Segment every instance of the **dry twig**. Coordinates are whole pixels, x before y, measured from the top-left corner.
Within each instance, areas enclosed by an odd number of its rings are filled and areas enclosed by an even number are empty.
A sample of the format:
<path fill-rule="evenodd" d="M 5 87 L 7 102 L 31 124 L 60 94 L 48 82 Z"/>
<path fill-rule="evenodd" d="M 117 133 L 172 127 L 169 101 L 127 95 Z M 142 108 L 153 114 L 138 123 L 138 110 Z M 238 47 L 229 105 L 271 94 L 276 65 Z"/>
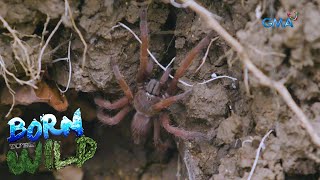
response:
<path fill-rule="evenodd" d="M 51 33 L 45 43 L 41 49 L 39 53 L 38 60 L 38 67 L 37 74 L 36 76 L 39 81 L 40 78 L 41 69 L 42 61 L 42 57 L 44 52 L 46 48 L 53 36 L 60 26 L 62 22 L 62 19 L 60 19 L 56 26 Z"/>
<path fill-rule="evenodd" d="M 206 60 L 211 46 L 213 42 L 217 40 L 219 37 L 215 37 L 215 38 L 211 40 L 208 46 L 205 54 L 203 58 L 202 57 L 202 61 L 198 68 L 196 69 L 195 73 L 197 73 L 204 64 Z"/>
<path fill-rule="evenodd" d="M 29 54 L 28 49 L 25 45 L 22 40 L 20 40 L 16 33 L 17 32 L 10 27 L 10 26 L 0 14 L 0 20 L 3 24 L 4 27 L 9 31 L 13 38 L 12 50 L 13 50 L 15 57 L 18 61 L 23 69 L 24 69 L 26 76 L 30 76 L 30 80 L 21 80 L 17 81 L 20 85 L 25 84 L 29 85 L 33 87 L 36 87 L 32 81 L 34 80 L 34 76 L 32 66 L 33 66 L 33 62 L 31 62 Z"/>
<path fill-rule="evenodd" d="M 82 65 L 82 69 L 84 69 L 86 59 L 86 55 L 88 46 L 84 39 L 84 38 L 80 31 L 77 27 L 74 20 L 71 9 L 69 5 L 69 4 L 68 0 L 65 0 L 65 8 L 68 9 L 69 16 L 71 21 L 72 25 L 79 36 L 84 46 L 83 56 Z"/>
<path fill-rule="evenodd" d="M 11 87 L 9 83 L 9 81 L 7 77 L 8 71 L 10 76 L 10 72 L 6 69 L 5 63 L 4 65 L 4 61 L 1 55 L 0 56 L 0 74 L 2 74 L 5 81 L 5 83 L 9 91 L 9 92 L 12 96 L 12 104 L 8 112 L 5 117 L 8 117 L 13 109 L 15 104 L 15 93 L 13 89 Z M 13 76 L 15 77 L 14 74 Z"/>

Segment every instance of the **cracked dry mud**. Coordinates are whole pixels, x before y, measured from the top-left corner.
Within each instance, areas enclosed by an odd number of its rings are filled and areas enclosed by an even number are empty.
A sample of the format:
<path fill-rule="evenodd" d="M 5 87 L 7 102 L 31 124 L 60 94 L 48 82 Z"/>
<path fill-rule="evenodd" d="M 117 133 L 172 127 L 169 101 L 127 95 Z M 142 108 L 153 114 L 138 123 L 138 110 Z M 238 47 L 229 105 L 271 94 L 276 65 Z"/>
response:
<path fill-rule="evenodd" d="M 210 138 L 210 142 L 188 142 L 173 137 L 163 132 L 164 138 L 171 139 L 173 146 L 165 153 L 159 153 L 153 147 L 151 135 L 146 145 L 134 145 L 131 138 L 130 121 L 134 113 L 129 114 L 127 118 L 117 126 L 110 127 L 102 124 L 95 118 L 96 108 L 93 102 L 93 97 L 102 96 L 111 101 L 123 96 L 111 70 L 110 59 L 115 59 L 131 89 L 136 87 L 135 78 L 139 64 L 139 43 L 128 31 L 121 27 L 115 27 L 119 21 L 124 23 L 139 35 L 139 17 L 138 8 L 129 1 L 101 0 L 69 0 L 75 21 L 88 45 L 87 59 L 85 69 L 81 70 L 83 47 L 79 37 L 68 21 L 64 21 L 49 45 L 48 52 L 63 43 L 60 49 L 44 57 L 43 63 L 51 81 L 65 87 L 68 80 L 68 64 L 62 62 L 51 64 L 54 59 L 67 56 L 67 42 L 72 34 L 71 56 L 72 60 L 72 78 L 69 91 L 65 94 L 69 101 L 70 106 L 66 112 L 58 113 L 47 105 L 37 104 L 15 107 L 11 116 L 22 116 L 27 122 L 43 113 L 53 113 L 59 116 L 71 116 L 75 109 L 81 107 L 83 114 L 85 133 L 97 141 L 98 149 L 94 158 L 88 161 L 81 170 L 72 168 L 52 173 L 40 168 L 39 174 L 14 177 L 8 173 L 5 161 L 0 164 L 0 173 L 5 179 L 58 178 L 68 179 L 69 172 L 80 175 L 72 178 L 97 179 L 178 179 L 177 173 L 181 179 L 246 179 L 251 169 L 261 139 L 272 128 L 275 132 L 267 138 L 252 179 L 318 179 L 320 172 L 320 150 L 314 146 L 294 114 L 275 91 L 258 85 L 257 80 L 249 74 L 251 96 L 247 96 L 244 84 L 243 69 L 235 54 L 231 57 L 221 58 L 230 48 L 221 37 L 213 43 L 205 63 L 198 73 L 194 73 L 206 51 L 203 51 L 190 67 L 182 79 L 194 83 L 209 79 L 213 73 L 235 77 L 239 80 L 235 82 L 228 79 L 220 79 L 207 84 L 194 86 L 192 95 L 183 101 L 170 107 L 170 116 L 176 126 L 207 133 Z M 320 21 L 320 1 L 315 0 L 305 1 L 267 1 L 249 0 L 245 1 L 225 0 L 218 1 L 198 0 L 201 4 L 223 19 L 220 22 L 227 31 L 241 42 L 248 52 L 251 59 L 265 74 L 274 79 L 279 80 L 287 77 L 286 86 L 297 103 L 307 115 L 318 133 L 320 128 L 320 32 L 318 28 Z M 175 70 L 185 55 L 209 30 L 200 18 L 189 9 L 178 9 L 159 0 L 154 0 L 148 10 L 148 23 L 150 31 L 150 50 L 164 67 L 176 56 L 173 67 Z M 46 18 L 46 14 L 52 18 L 47 29 L 50 33 L 64 12 L 64 2 L 60 0 L 0 0 L 0 15 L 20 34 L 34 34 L 41 35 Z M 300 13 L 299 20 L 294 23 L 294 28 L 265 29 L 255 15 L 256 7 L 263 2 L 265 6 L 263 17 L 275 16 L 285 18 L 287 11 L 295 9 Z M 12 54 L 11 38 L 1 23 L 0 28 L 0 52 L 8 69 L 23 78 L 22 70 Z M 8 130 L 4 116 L 10 107 L 0 102 L 0 153 L 6 153 Z M 31 53 L 37 52 L 38 37 L 21 37 L 29 44 Z M 152 76 L 159 77 L 162 72 L 156 65 Z M 66 145 L 65 155 L 74 152 L 73 146 Z M 2 90 L 6 87 L 1 76 L 0 86 Z M 181 92 L 190 88 L 179 84 Z"/>

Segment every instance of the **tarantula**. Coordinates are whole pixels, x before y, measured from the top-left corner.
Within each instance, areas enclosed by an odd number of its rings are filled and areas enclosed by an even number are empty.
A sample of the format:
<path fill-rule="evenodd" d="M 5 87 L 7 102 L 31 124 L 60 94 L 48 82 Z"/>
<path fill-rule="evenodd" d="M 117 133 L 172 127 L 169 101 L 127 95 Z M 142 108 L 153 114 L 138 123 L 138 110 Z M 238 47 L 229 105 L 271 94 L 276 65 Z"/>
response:
<path fill-rule="evenodd" d="M 201 40 L 197 46 L 192 49 L 181 63 L 181 65 L 177 70 L 172 80 L 167 84 L 171 69 L 167 69 L 159 80 L 152 79 L 145 83 L 147 79 L 151 74 L 153 67 L 152 61 L 148 59 L 148 37 L 147 14 L 147 6 L 140 6 L 140 23 L 141 39 L 142 43 L 140 49 L 140 63 L 137 78 L 137 91 L 133 94 L 120 72 L 118 66 L 113 59 L 111 63 L 114 74 L 121 88 L 124 92 L 125 96 L 112 103 L 106 100 L 99 98 L 95 98 L 95 103 L 100 107 L 97 114 L 97 118 L 104 123 L 110 125 L 116 125 L 134 108 L 136 111 L 131 126 L 132 133 L 134 141 L 137 144 L 144 140 L 153 122 L 154 132 L 154 142 L 155 146 L 163 144 L 160 137 L 160 131 L 161 125 L 165 130 L 174 135 L 183 139 L 190 140 L 206 139 L 206 137 L 203 133 L 187 131 L 170 125 L 169 113 L 162 111 L 172 104 L 182 99 L 191 93 L 191 89 L 181 94 L 175 95 L 177 88 L 177 84 L 179 80 L 200 51 L 208 45 L 213 34 L 209 33 L 205 38 Z M 103 109 L 113 110 L 122 108 L 114 117 L 110 117 L 103 112 Z"/>

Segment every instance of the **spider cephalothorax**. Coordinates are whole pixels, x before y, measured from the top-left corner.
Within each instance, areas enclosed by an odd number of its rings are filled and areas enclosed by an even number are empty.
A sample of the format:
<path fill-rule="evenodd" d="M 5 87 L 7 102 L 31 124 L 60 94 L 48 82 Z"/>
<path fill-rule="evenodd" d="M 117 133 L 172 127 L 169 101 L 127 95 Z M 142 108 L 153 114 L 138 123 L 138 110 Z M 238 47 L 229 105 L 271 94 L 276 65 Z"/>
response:
<path fill-rule="evenodd" d="M 182 99 L 192 92 L 190 90 L 181 94 L 175 95 L 179 78 L 182 77 L 185 72 L 196 56 L 209 42 L 213 35 L 212 33 L 208 34 L 204 39 L 200 41 L 198 45 L 189 52 L 177 70 L 172 80 L 168 84 L 168 79 L 170 72 L 169 68 L 165 71 L 159 81 L 155 79 L 148 80 L 148 78 L 151 74 L 153 64 L 148 58 L 148 54 L 147 50 L 148 46 L 147 8 L 147 6 L 141 6 L 140 15 L 141 46 L 140 53 L 140 64 L 137 79 L 138 90 L 133 94 L 120 72 L 117 64 L 112 59 L 111 62 L 114 74 L 121 88 L 126 95 L 113 103 L 99 98 L 95 98 L 95 103 L 100 107 L 97 116 L 99 120 L 109 125 L 113 125 L 117 124 L 134 108 L 136 111 L 131 126 L 134 142 L 139 143 L 144 140 L 153 123 L 154 131 L 154 143 L 161 146 L 160 129 L 161 126 L 170 133 L 178 137 L 185 139 L 201 139 L 207 137 L 203 134 L 198 132 L 193 132 L 184 130 L 170 125 L 168 113 L 163 110 L 172 104 Z M 109 117 L 104 113 L 102 108 L 110 110 L 122 108 L 114 117 Z"/>

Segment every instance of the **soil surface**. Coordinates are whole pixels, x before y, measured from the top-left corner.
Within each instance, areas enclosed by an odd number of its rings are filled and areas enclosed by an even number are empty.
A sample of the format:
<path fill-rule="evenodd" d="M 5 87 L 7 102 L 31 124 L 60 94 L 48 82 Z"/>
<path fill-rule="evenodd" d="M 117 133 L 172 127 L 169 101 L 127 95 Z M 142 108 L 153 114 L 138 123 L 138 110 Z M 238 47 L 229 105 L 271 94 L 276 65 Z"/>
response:
<path fill-rule="evenodd" d="M 9 117 L 5 117 L 12 103 L 12 99 L 6 86 L 4 76 L 0 77 L 1 98 L 0 103 L 0 174 L 10 179 L 32 178 L 91 179 L 247 179 L 256 156 L 256 152 L 262 137 L 270 130 L 274 130 L 266 140 L 253 175 L 251 179 L 318 179 L 320 172 L 320 150 L 314 145 L 294 114 L 274 90 L 260 86 L 255 78 L 249 73 L 250 94 L 247 93 L 244 81 L 244 68 L 236 54 L 221 37 L 213 42 L 204 65 L 196 72 L 206 51 L 202 51 L 189 68 L 182 80 L 194 84 L 191 95 L 168 109 L 173 124 L 186 130 L 200 131 L 208 135 L 210 141 L 187 141 L 171 136 L 163 129 L 163 139 L 169 139 L 171 145 L 166 152 L 160 152 L 154 147 L 151 132 L 145 144 L 135 145 L 131 137 L 130 125 L 134 112 L 129 113 L 119 125 L 113 126 L 103 125 L 96 117 L 96 106 L 92 100 L 96 97 L 103 97 L 111 102 L 124 96 L 116 80 L 109 60 L 117 62 L 120 70 L 131 89 L 137 89 L 136 77 L 139 65 L 139 43 L 130 32 L 117 24 L 120 22 L 131 28 L 139 36 L 139 8 L 130 1 L 118 0 L 70 0 L 69 2 L 75 24 L 81 33 L 88 46 L 85 67 L 81 69 L 84 47 L 76 29 L 65 15 L 65 2 L 61 0 L 0 0 L 0 14 L 16 32 L 28 49 L 30 57 L 37 55 L 47 16 L 50 17 L 45 35 L 45 40 L 54 29 L 59 20 L 63 19 L 62 24 L 49 43 L 42 59 L 43 78 L 53 87 L 57 84 L 64 90 L 68 83 L 69 66 L 66 61 L 53 62 L 55 59 L 68 57 L 68 42 L 71 41 L 71 52 L 72 74 L 69 89 L 63 96 L 67 98 L 69 105 L 66 111 L 60 112 L 48 105 L 37 100 L 19 100 Z M 255 65 L 271 78 L 277 80 L 284 79 L 286 86 L 296 102 L 309 118 L 314 128 L 319 132 L 320 126 L 320 32 L 318 27 L 320 23 L 320 0 L 303 1 L 245 0 L 241 1 L 229 0 L 212 1 L 208 0 L 197 0 L 205 7 L 219 17 L 221 25 L 243 45 Z M 71 167 L 52 172 L 42 167 L 36 175 L 13 176 L 8 171 L 4 157 L 8 149 L 7 140 L 9 130 L 6 122 L 14 116 L 22 117 L 28 125 L 33 118 L 38 118 L 41 114 L 52 113 L 60 117 L 65 116 L 72 117 L 75 110 L 81 107 L 85 133 L 97 141 L 98 145 L 96 155 L 81 168 Z M 202 19 L 189 9 L 178 9 L 164 1 L 154 0 L 148 7 L 149 48 L 152 53 L 163 66 L 167 66 L 174 57 L 176 58 L 171 66 L 176 70 L 187 53 L 210 31 Z M 15 49 L 12 35 L 1 23 L 0 28 L 0 53 L 7 69 L 22 80 L 26 76 L 14 53 Z M 293 21 L 294 27 L 264 28 L 261 23 L 263 18 L 268 17 L 287 18 L 287 12 L 299 11 L 298 21 Z M 201 85 L 197 83 L 210 79 L 213 73 L 237 78 L 237 81 L 224 78 Z M 75 149 L 69 141 L 65 140 L 64 156 L 74 153 Z M 163 71 L 155 64 L 151 78 L 159 79 Z M 27 87 L 18 85 L 14 80 L 9 78 L 11 86 L 16 90 Z M 179 92 L 187 91 L 190 87 L 179 84 Z M 109 115 L 114 115 L 117 111 L 110 111 Z"/>

